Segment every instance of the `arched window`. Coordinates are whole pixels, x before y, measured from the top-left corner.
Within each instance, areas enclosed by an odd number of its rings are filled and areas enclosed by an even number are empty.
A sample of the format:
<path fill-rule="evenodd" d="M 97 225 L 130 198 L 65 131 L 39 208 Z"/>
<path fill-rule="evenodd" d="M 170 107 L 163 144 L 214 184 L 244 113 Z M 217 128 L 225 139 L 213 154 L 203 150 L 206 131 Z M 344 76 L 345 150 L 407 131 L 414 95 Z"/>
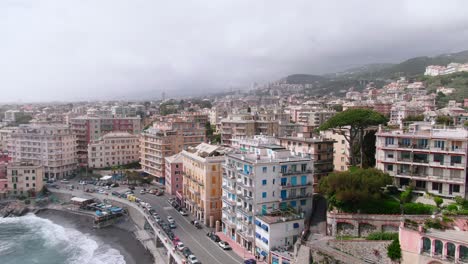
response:
<path fill-rule="evenodd" d="M 431 251 L 431 240 L 429 238 L 423 237 L 423 252 L 426 253 L 430 253 Z"/>
<path fill-rule="evenodd" d="M 452 259 L 455 258 L 455 245 L 452 243 L 448 242 L 447 245 L 447 251 L 446 253 L 447 257 L 452 258 Z"/>
<path fill-rule="evenodd" d="M 443 247 L 443 243 L 439 240 L 435 240 L 435 252 L 434 250 L 435 255 L 442 255 Z"/>
<path fill-rule="evenodd" d="M 468 261 L 468 247 L 461 245 L 460 244 L 459 253 L 459 259 L 462 261 Z"/>

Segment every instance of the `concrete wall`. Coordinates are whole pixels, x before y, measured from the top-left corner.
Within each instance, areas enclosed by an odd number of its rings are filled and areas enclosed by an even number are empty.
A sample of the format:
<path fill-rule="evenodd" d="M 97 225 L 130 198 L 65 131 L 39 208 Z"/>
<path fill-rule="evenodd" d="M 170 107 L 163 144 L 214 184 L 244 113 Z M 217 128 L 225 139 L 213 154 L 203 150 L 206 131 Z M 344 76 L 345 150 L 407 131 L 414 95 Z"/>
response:
<path fill-rule="evenodd" d="M 370 262 L 382 264 L 391 264 L 392 262 L 387 256 L 387 248 L 391 241 L 346 241 L 330 240 L 328 243 L 329 246 L 341 251 L 347 253 L 351 255 Z"/>

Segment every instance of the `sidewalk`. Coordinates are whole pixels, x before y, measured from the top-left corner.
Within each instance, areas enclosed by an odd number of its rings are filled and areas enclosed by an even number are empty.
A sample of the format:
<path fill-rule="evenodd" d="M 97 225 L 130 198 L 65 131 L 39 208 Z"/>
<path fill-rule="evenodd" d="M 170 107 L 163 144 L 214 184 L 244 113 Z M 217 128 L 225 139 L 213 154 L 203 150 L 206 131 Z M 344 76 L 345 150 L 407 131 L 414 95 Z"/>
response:
<path fill-rule="evenodd" d="M 222 232 L 216 232 L 216 236 L 217 234 L 221 240 L 228 242 L 232 249 L 234 253 L 238 254 L 237 255 L 245 260 L 250 259 L 255 259 L 255 256 L 250 252 L 236 243 L 230 238 L 225 234 Z M 257 263 L 268 263 L 265 261 L 261 261 L 257 260 Z"/>

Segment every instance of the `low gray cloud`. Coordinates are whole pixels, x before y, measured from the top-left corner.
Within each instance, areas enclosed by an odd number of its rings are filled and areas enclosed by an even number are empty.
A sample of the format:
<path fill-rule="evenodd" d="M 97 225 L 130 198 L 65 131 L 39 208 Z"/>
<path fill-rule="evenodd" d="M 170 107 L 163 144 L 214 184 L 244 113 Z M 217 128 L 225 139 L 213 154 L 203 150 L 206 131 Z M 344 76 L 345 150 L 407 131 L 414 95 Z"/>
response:
<path fill-rule="evenodd" d="M 376 62 L 396 62 L 409 57 L 457 51 L 467 49 L 468 31 L 468 1 L 458 1 L 356 1 L 283 1 L 269 0 L 255 1 L 243 0 L 221 1 L 91 0 L 6 0 L 0 2 L 0 101 L 38 101 L 158 97 L 163 90 L 169 95 L 200 92 L 235 87 L 247 87 L 253 82 L 262 82 L 278 79 L 290 73 L 325 73 L 344 69 L 350 66 Z"/>

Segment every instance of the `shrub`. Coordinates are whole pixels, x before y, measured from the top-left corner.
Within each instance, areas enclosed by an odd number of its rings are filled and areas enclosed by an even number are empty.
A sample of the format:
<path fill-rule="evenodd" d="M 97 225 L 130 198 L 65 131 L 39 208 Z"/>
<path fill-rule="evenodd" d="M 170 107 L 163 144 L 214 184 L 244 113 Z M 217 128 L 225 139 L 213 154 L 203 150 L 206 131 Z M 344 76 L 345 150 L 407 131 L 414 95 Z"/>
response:
<path fill-rule="evenodd" d="M 468 209 L 463 209 L 458 211 L 458 215 L 468 215 Z"/>
<path fill-rule="evenodd" d="M 402 256 L 400 244 L 398 239 L 396 239 L 392 241 L 392 243 L 388 246 L 387 251 L 387 255 L 391 260 L 395 261 L 400 260 Z"/>
<path fill-rule="evenodd" d="M 407 203 L 403 205 L 403 212 L 406 214 L 415 214 L 413 215 L 421 214 L 423 215 L 428 214 L 432 214 L 435 208 L 433 206 L 420 203 Z"/>
<path fill-rule="evenodd" d="M 427 219 L 424 224 L 424 227 L 428 229 L 430 228 L 437 229 L 441 230 L 445 228 L 444 227 L 439 219 Z"/>
<path fill-rule="evenodd" d="M 447 210 L 450 211 L 454 211 L 458 210 L 458 206 L 455 204 L 451 204 L 447 206 Z"/>
<path fill-rule="evenodd" d="M 368 235 L 366 239 L 369 240 L 394 240 L 398 239 L 399 234 L 398 233 L 382 232 L 373 232 Z"/>
<path fill-rule="evenodd" d="M 413 188 L 409 187 L 407 189 L 400 194 L 400 201 L 403 203 L 407 203 L 411 202 L 412 196 L 412 189 Z"/>
<path fill-rule="evenodd" d="M 436 206 L 440 208 L 440 206 L 443 202 L 443 199 L 439 197 L 434 197 L 434 201 L 436 204 Z"/>

